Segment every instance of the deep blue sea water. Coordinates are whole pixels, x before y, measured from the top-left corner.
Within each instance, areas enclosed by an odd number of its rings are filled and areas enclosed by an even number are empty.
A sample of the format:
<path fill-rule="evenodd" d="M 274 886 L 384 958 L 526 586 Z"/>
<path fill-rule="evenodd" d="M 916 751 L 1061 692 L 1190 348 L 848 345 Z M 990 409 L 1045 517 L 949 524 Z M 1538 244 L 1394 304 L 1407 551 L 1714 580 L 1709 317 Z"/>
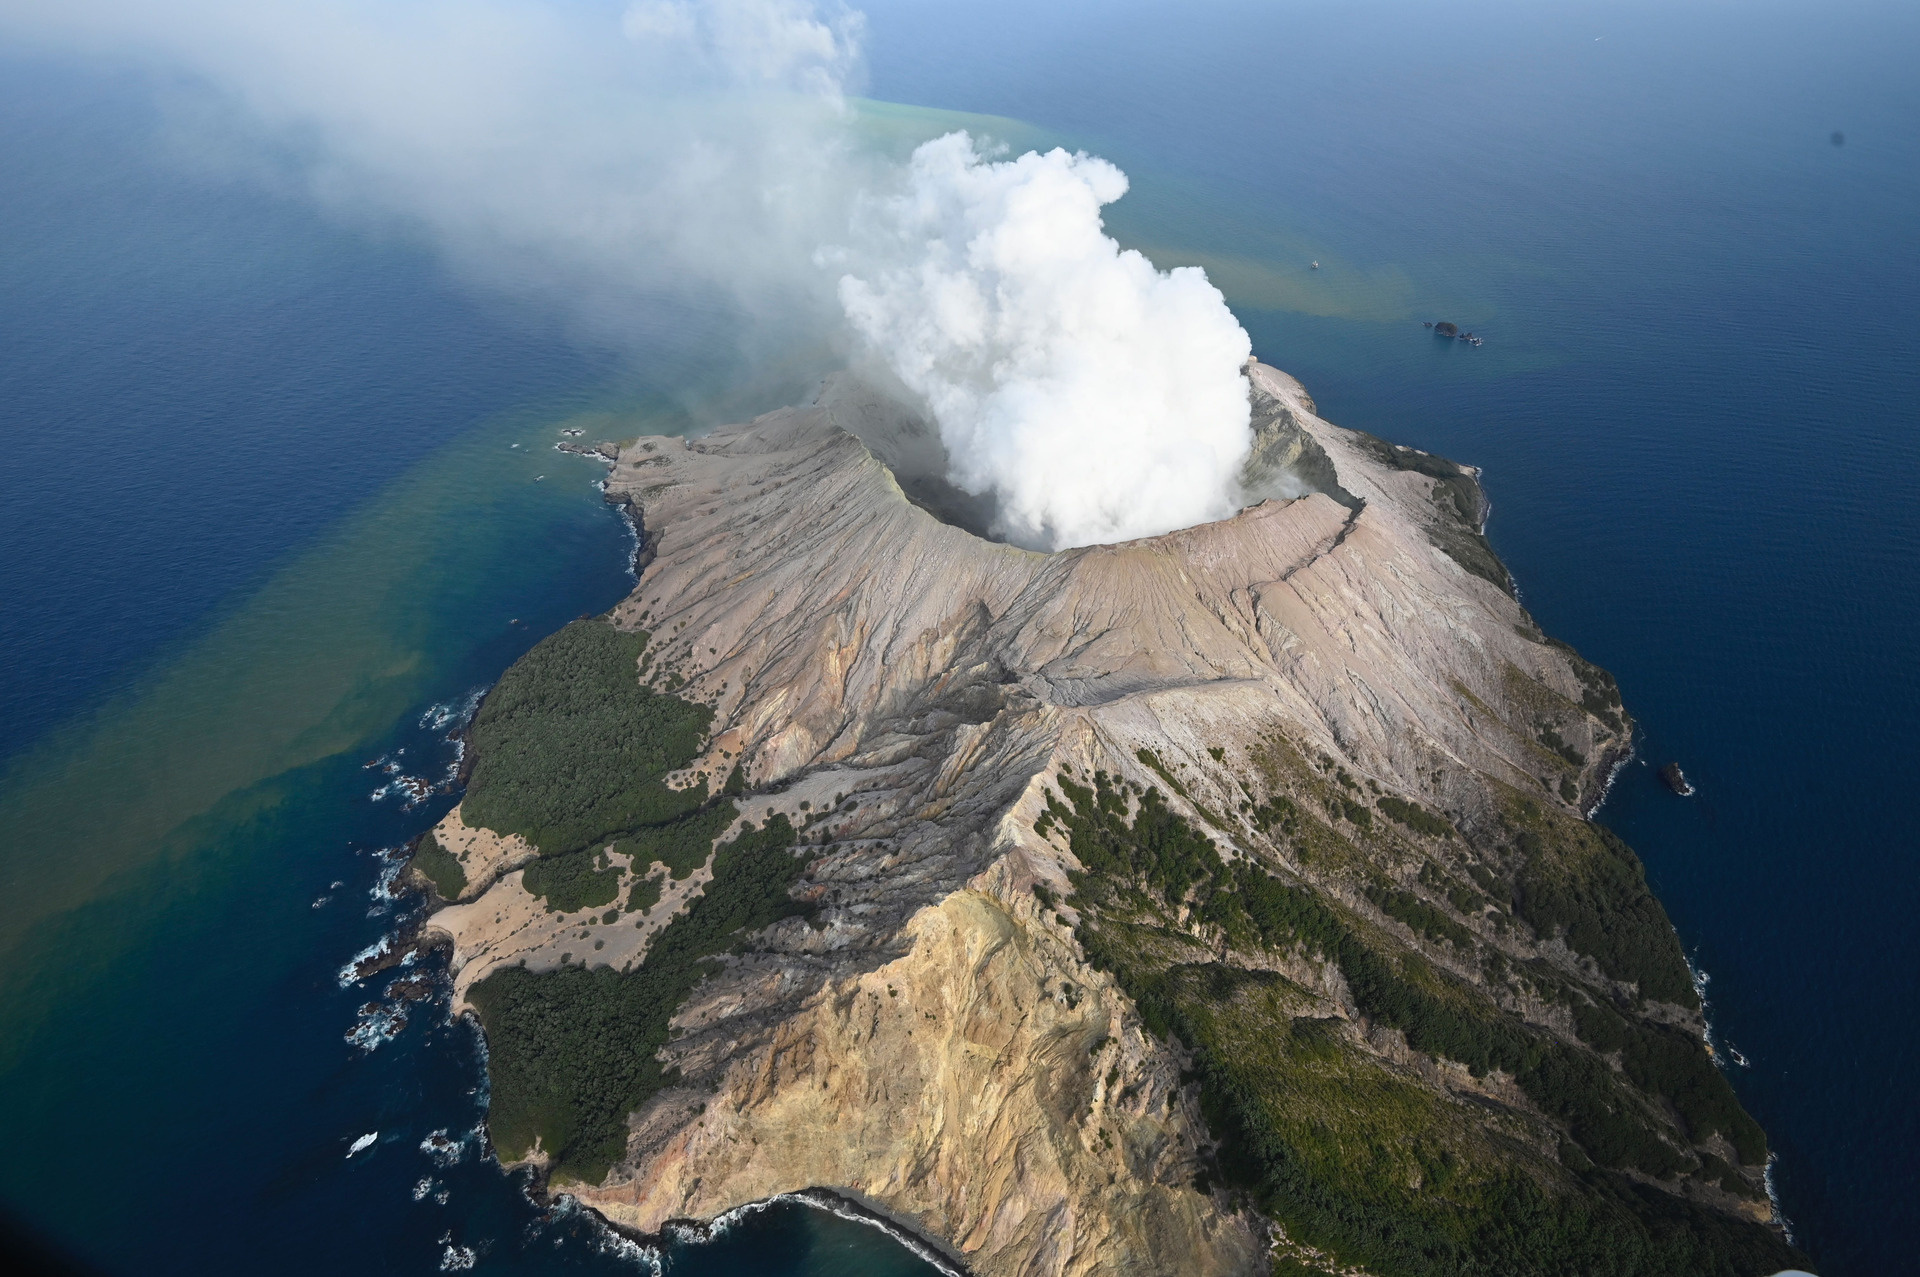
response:
<path fill-rule="evenodd" d="M 868 4 L 874 97 L 1013 117 L 1123 163 L 1136 182 L 1111 224 L 1162 260 L 1206 263 L 1269 361 L 1303 378 L 1327 417 L 1486 467 L 1492 534 L 1542 624 L 1616 672 L 1644 737 L 1602 816 L 1636 845 L 1709 986 L 1715 1032 L 1752 1062 L 1733 1081 L 1775 1141 L 1782 1205 L 1822 1274 L 1909 1272 L 1919 1190 L 1918 848 L 1909 797 L 1920 717 L 1920 384 L 1913 337 L 1920 286 L 1920 15 L 1898 5 L 971 4 Z M 338 965 L 393 924 L 379 856 L 445 808 L 374 800 L 383 757 L 430 777 L 447 759 L 430 707 L 457 704 L 545 631 L 622 593 L 625 537 L 592 491 L 593 466 L 547 452 L 557 420 L 585 413 L 673 428 L 677 391 L 703 376 L 670 341 L 638 368 L 447 278 L 421 249 L 328 223 L 296 200 L 177 163 L 155 144 L 147 82 L 13 62 L 0 83 L 0 680 L 1 844 L 0 1133 L 10 1150 L 0 1201 L 108 1271 L 433 1272 L 452 1246 L 474 1246 L 483 1270 L 631 1269 L 581 1220 L 545 1217 L 477 1156 L 440 1168 L 417 1145 L 433 1129 L 471 1130 L 481 1103 L 473 1039 L 427 1014 L 371 1053 L 345 1040 L 374 990 L 339 987 Z M 679 1259 L 687 1273 L 913 1271 L 875 1232 L 786 1207 Z M 1666 794 L 1646 766 L 1676 759 L 1701 788 L 1690 802 Z M 1486 337 L 1483 348 L 1434 341 L 1418 321 L 1448 317 Z"/>

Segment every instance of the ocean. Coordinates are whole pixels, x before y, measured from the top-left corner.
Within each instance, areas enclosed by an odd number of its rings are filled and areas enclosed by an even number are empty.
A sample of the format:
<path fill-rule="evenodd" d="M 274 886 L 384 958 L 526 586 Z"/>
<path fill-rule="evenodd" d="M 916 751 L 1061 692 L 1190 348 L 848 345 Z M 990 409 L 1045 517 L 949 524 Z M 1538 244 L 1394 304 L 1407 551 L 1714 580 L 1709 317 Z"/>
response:
<path fill-rule="evenodd" d="M 1915 928 L 1920 872 L 1903 788 L 1919 763 L 1919 376 L 1909 310 L 1920 289 L 1912 210 L 1920 205 L 1920 13 L 1881 5 L 1126 4 L 922 6 L 867 4 L 872 97 L 1002 117 L 1120 162 L 1134 180 L 1109 225 L 1162 263 L 1207 265 L 1268 361 L 1302 378 L 1327 418 L 1484 467 L 1494 539 L 1542 626 L 1617 674 L 1642 738 L 1600 816 L 1638 849 L 1700 972 L 1734 1085 L 1772 1137 L 1781 1206 L 1821 1274 L 1862 1277 L 1907 1270 L 1920 1192 Z M 439 816 L 460 708 L 539 636 L 625 592 L 628 534 L 594 491 L 597 466 L 550 449 L 569 421 L 598 434 L 689 429 L 727 370 L 697 357 L 711 317 L 661 316 L 657 348 L 638 360 L 594 348 L 551 318 L 463 287 L 420 245 L 327 220 L 299 197 L 191 163 L 159 143 L 161 88 L 144 76 L 15 57 L 0 76 L 0 592 L 0 1061 L 1 1204 L 102 1272 L 634 1270 L 634 1258 L 584 1218 L 542 1212 L 467 1142 L 485 1102 L 473 1033 L 341 985 L 338 970 L 410 907 L 383 892 L 392 848 Z M 673 1272 L 891 1274 L 927 1269 L 872 1228 L 785 1204 L 674 1248 Z M 1682 801 L 1651 774 L 1677 760 L 1700 789 Z M 1447 318 L 1485 345 L 1438 341 L 1420 323 Z"/>

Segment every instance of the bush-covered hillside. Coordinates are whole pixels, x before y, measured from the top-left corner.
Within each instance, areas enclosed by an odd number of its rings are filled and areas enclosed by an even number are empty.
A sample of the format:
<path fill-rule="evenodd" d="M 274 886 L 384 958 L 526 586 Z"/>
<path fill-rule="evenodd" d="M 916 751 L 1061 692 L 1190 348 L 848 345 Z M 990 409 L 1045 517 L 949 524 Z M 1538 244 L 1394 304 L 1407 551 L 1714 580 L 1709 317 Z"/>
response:
<path fill-rule="evenodd" d="M 537 1139 L 555 1175 L 597 1183 L 625 1149 L 626 1116 L 673 1079 L 657 1058 L 673 1014 L 720 954 L 748 933 L 807 910 L 787 894 L 806 863 L 794 854 L 795 832 L 785 816 L 775 816 L 762 828 L 748 827 L 714 855 L 713 878 L 690 907 L 657 935 L 641 965 L 627 972 L 571 965 L 538 974 L 517 966 L 494 972 L 467 995 L 479 1013 L 489 1043 L 492 1095 L 488 1128 L 505 1159 L 524 1157 Z"/>
<path fill-rule="evenodd" d="M 534 647 L 504 675 L 485 700 L 470 732 L 476 762 L 462 806 L 467 824 L 522 836 L 545 857 L 577 852 L 639 827 L 665 824 L 702 807 L 709 797 L 705 782 L 683 791 L 669 788 L 661 778 L 693 762 L 703 746 L 713 713 L 708 707 L 653 691 L 641 683 L 638 665 L 649 635 L 620 631 L 604 619 L 578 620 Z"/>
<path fill-rule="evenodd" d="M 1098 772 L 1085 782 L 1063 773 L 1037 828 L 1066 841 L 1084 869 L 1073 876 L 1078 935 L 1091 961 L 1118 977 L 1154 1034 L 1174 1037 L 1195 1053 L 1205 1116 L 1222 1146 L 1217 1173 L 1304 1244 L 1378 1274 L 1765 1274 L 1792 1265 L 1794 1254 L 1770 1229 L 1725 1209 L 1729 1197 L 1751 1199 L 1766 1143 L 1696 1038 L 1646 1013 L 1649 999 L 1694 1006 L 1679 947 L 1630 850 L 1587 825 L 1522 801 L 1502 826 L 1504 845 L 1472 860 L 1473 873 L 1431 859 L 1411 883 L 1386 882 L 1379 871 L 1422 845 L 1355 820 L 1348 836 L 1310 811 L 1314 802 L 1341 820 L 1350 800 L 1311 781 L 1242 808 L 1259 838 L 1220 842 L 1171 808 L 1162 792 Z M 1541 962 L 1518 963 L 1467 922 L 1499 936 L 1524 922 L 1544 940 L 1558 936 L 1620 980 L 1640 981 L 1639 1003 L 1616 1004 L 1615 986 L 1589 985 Z M 1365 1023 L 1395 1030 L 1421 1055 L 1463 1067 L 1469 1078 L 1510 1078 L 1523 1103 L 1462 1097 L 1383 1056 L 1362 1030 Z M 1399 800 L 1378 804 L 1394 821 L 1453 853 L 1461 844 L 1453 825 Z M 1516 1012 L 1528 997 L 1571 1010 L 1578 1040 Z M 1336 968 L 1357 1023 L 1338 1013 L 1316 972 Z M 1323 865 L 1327 878 L 1303 878 L 1286 863 Z M 1281 1271 L 1309 1272 L 1301 1251 L 1284 1260 Z M 1744 1175 L 1712 1151 L 1730 1147 Z"/>

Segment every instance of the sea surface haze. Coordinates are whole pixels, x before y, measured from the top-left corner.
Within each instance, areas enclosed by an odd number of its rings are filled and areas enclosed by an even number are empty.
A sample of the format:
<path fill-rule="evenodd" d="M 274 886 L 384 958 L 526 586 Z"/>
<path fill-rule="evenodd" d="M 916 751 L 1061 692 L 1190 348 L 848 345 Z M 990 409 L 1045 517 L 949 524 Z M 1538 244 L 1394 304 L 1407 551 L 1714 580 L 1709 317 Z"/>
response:
<path fill-rule="evenodd" d="M 1023 4 L 879 2 L 865 5 L 873 97 L 1004 118 L 1119 162 L 1133 182 L 1108 225 L 1163 264 L 1205 264 L 1268 361 L 1302 378 L 1327 418 L 1484 467 L 1493 538 L 1543 627 L 1616 673 L 1643 737 L 1600 816 L 1636 846 L 1701 973 L 1732 1081 L 1773 1138 L 1780 1205 L 1823 1275 L 1865 1277 L 1909 1270 L 1920 1182 L 1909 1152 L 1920 1139 L 1920 875 L 1908 799 L 1920 712 L 1920 363 L 1912 355 L 1920 173 L 1920 11 L 1894 4 Z M 459 715 L 517 654 L 572 617 L 605 609 L 629 587 L 630 536 L 596 492 L 597 465 L 552 451 L 565 425 L 599 437 L 688 428 L 727 370 L 713 316 L 659 313 L 640 356 L 585 345 L 552 317 L 462 288 L 423 245 L 326 221 L 296 193 L 187 161 L 170 147 L 155 78 L 16 56 L 0 72 L 0 716 L 0 1137 L 23 1155 L 0 1169 L 0 1206 L 103 1272 L 636 1271 L 636 1253 L 581 1214 L 538 1209 L 470 1138 L 486 1103 L 480 1042 L 439 1013 L 338 973 L 418 906 L 387 894 L 395 848 L 446 809 Z M 876 1230 L 787 1204 L 658 1257 L 674 1273 L 874 1275 L 928 1271 Z M 1677 759 L 1700 789 L 1685 801 L 1659 787 L 1652 768 Z M 1448 319 L 1485 338 L 1481 347 L 1435 339 L 1420 321 Z"/>

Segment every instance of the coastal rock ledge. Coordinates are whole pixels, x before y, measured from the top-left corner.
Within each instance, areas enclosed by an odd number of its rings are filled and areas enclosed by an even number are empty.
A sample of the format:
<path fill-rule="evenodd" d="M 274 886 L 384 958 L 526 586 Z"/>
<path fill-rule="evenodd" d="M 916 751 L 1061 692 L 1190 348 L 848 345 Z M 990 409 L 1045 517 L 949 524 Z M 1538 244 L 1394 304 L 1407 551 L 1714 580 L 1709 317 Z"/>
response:
<path fill-rule="evenodd" d="M 1485 542 L 1476 471 L 1323 422 L 1298 382 L 1255 362 L 1256 462 L 1276 494 L 1229 519 L 1144 540 L 1043 554 L 988 540 L 938 518 L 882 458 L 913 432 L 855 386 L 695 439 L 643 438 L 618 450 L 607 493 L 643 520 L 650 562 L 610 619 L 615 632 L 649 635 L 636 678 L 712 714 L 694 759 L 663 778 L 676 793 L 728 780 L 735 828 L 792 829 L 791 916 L 734 935 L 689 984 L 612 1164 L 569 1170 L 550 1145 L 502 1146 L 619 1227 L 648 1234 L 802 1188 L 828 1188 L 900 1224 L 979 1275 L 1458 1271 L 1470 1255 L 1500 1271 L 1614 1271 L 1586 1257 L 1624 1254 L 1643 1272 L 1762 1273 L 1792 1264 L 1763 1192 L 1764 1140 L 1713 1066 L 1681 949 L 1630 851 L 1585 819 L 1632 736 L 1612 678 L 1537 630 Z M 464 885 L 430 925 L 452 941 L 458 999 L 495 1032 L 482 982 L 516 968 L 539 980 L 581 963 L 625 972 L 727 872 L 719 859 L 671 875 L 609 838 L 592 863 L 628 911 L 539 895 L 533 844 L 476 833 L 473 791 L 439 836 Z"/>

